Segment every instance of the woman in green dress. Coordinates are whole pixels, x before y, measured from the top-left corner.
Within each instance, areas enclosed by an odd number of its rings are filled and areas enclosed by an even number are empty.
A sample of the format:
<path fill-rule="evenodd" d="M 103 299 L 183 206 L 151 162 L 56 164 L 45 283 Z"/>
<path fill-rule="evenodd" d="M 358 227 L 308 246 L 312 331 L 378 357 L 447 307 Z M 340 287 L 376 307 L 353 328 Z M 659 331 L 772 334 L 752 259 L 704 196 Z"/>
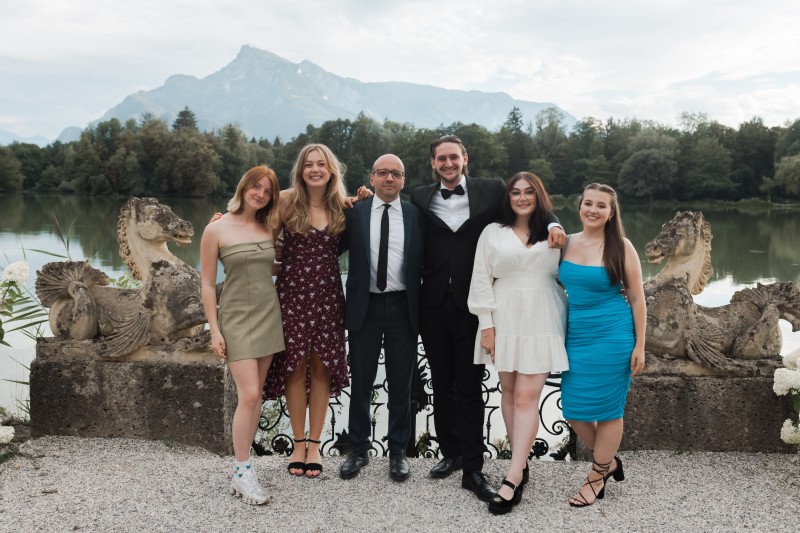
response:
<path fill-rule="evenodd" d="M 238 401 L 232 424 L 232 438 L 236 463 L 230 487 L 231 493 L 241 497 L 246 503 L 258 505 L 268 502 L 268 495 L 259 483 L 250 458 L 250 450 L 261 414 L 262 390 L 274 353 L 284 350 L 284 341 L 280 308 L 276 291 L 272 280 L 275 256 L 274 244 L 279 228 L 277 202 L 279 186 L 275 172 L 265 166 L 257 166 L 246 172 L 238 184 L 234 197 L 229 201 L 227 212 L 216 222 L 205 227 L 201 242 L 202 299 L 210 329 L 212 348 L 217 355 L 227 363 L 236 385 Z M 225 273 L 225 285 L 218 304 L 216 296 L 217 259 L 222 262 Z"/>

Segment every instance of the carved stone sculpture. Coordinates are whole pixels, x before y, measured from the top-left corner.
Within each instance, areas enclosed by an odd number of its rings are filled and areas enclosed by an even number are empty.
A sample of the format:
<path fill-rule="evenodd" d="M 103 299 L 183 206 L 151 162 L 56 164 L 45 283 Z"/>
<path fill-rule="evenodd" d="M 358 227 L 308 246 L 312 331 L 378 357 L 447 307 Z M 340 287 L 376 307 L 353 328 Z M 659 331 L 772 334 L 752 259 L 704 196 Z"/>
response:
<path fill-rule="evenodd" d="M 84 262 L 56 262 L 46 264 L 37 274 L 36 291 L 43 305 L 50 308 L 49 320 L 51 329 L 57 337 L 79 340 L 93 339 L 97 353 L 106 358 L 120 358 L 146 345 L 169 343 L 201 334 L 206 320 L 200 297 L 201 284 L 198 271 L 176 257 L 167 249 L 167 242 L 189 243 L 193 234 L 192 225 L 174 214 L 169 207 L 152 198 L 131 198 L 121 209 L 118 224 L 119 251 L 133 277 L 142 283 L 136 290 L 110 287 L 108 276 Z"/>
<path fill-rule="evenodd" d="M 661 364 L 658 358 L 690 361 L 695 364 L 679 365 L 683 370 L 677 373 L 700 375 L 769 375 L 779 362 L 782 339 L 778 321 L 783 318 L 791 323 L 793 331 L 800 330 L 800 291 L 794 282 L 763 284 L 737 291 L 729 304 L 717 307 L 705 307 L 694 303 L 692 295 L 701 293 L 711 275 L 711 231 L 701 212 L 678 212 L 644 248 L 650 263 L 668 262 L 663 270 L 644 283 L 647 306 L 646 352 L 658 356 L 651 366 L 651 372 L 662 373 L 670 366 Z"/>

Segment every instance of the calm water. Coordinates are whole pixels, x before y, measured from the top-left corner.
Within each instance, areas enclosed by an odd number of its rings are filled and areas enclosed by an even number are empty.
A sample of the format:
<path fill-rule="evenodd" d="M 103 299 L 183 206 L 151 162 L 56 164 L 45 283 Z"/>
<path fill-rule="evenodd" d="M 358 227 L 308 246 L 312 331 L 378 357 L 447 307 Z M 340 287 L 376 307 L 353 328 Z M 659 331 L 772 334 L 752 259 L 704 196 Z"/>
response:
<path fill-rule="evenodd" d="M 65 247 L 56 236 L 54 215 L 69 238 L 69 251 L 73 260 L 91 259 L 94 265 L 114 277 L 127 272 L 118 252 L 116 225 L 119 209 L 125 201 L 119 199 L 60 196 L 0 196 L 0 267 L 27 258 L 31 269 L 29 285 L 33 285 L 35 271 L 47 262 L 60 259 L 31 250 L 36 249 L 66 255 Z M 713 278 L 705 290 L 694 299 L 702 305 L 713 306 L 725 304 L 736 290 L 759 281 L 800 281 L 800 210 L 774 210 L 767 212 L 707 211 L 703 213 L 711 225 L 713 236 L 712 246 Z M 225 199 L 200 199 L 170 198 L 164 200 L 178 215 L 192 223 L 196 231 L 193 244 L 185 247 L 170 246 L 173 253 L 189 264 L 199 267 L 199 243 L 202 229 L 215 211 L 224 210 Z M 623 210 L 623 218 L 629 237 L 641 254 L 646 243 L 658 233 L 662 224 L 672 218 L 674 210 L 632 208 Z M 21 335 L 11 334 L 7 339 L 14 348 L 0 346 L 0 379 L 27 381 L 27 372 L 24 367 L 33 359 L 33 342 Z M 27 397 L 27 388 L 2 381 L 0 385 L 0 406 L 12 407 L 16 399 Z M 781 321 L 784 337 L 783 354 L 800 347 L 800 332 L 793 334 L 787 322 Z M 576 211 L 570 209 L 557 212 L 567 231 L 579 231 L 579 222 Z M 661 267 L 644 263 L 643 267 L 645 278 L 658 272 Z"/>

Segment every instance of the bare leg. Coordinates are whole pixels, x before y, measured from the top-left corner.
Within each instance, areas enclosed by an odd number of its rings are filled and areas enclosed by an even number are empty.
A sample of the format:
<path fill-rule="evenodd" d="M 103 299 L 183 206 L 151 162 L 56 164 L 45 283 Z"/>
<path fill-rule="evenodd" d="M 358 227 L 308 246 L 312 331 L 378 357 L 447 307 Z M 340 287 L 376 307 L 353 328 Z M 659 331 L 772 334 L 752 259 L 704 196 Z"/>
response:
<path fill-rule="evenodd" d="M 249 459 L 251 445 L 254 439 L 261 413 L 262 399 L 262 390 L 269 366 L 272 360 L 272 355 L 255 359 L 246 359 L 232 362 L 228 365 L 236 385 L 237 393 L 237 404 L 232 423 L 232 437 L 235 456 L 237 461 L 243 462 Z"/>
<path fill-rule="evenodd" d="M 515 485 L 519 485 L 523 476 L 523 470 L 539 428 L 539 399 L 549 373 L 536 374 L 506 373 L 501 374 L 511 374 L 515 380 L 513 402 L 513 424 L 514 430 L 512 440 L 512 457 L 508 472 L 505 477 Z M 513 498 L 513 492 L 510 487 L 503 485 L 498 489 L 498 494 L 506 500 Z"/>
<path fill-rule="evenodd" d="M 330 374 L 318 355 L 312 350 L 310 357 L 311 379 L 309 402 L 309 441 L 306 462 L 321 464 L 320 448 L 321 444 L 312 442 L 312 440 L 320 441 L 323 428 L 327 413 L 330 396 Z M 309 477 L 315 477 L 320 474 L 320 470 L 307 470 L 305 474 Z"/>
<path fill-rule="evenodd" d="M 501 397 L 501 412 L 504 423 L 506 427 L 507 437 L 510 445 L 513 441 L 514 398 L 514 394 L 516 373 L 512 372 L 498 372 L 502 392 Z"/>
<path fill-rule="evenodd" d="M 303 440 L 305 437 L 305 432 L 306 412 L 308 401 L 306 393 L 306 377 L 308 366 L 308 359 L 305 358 L 300 360 L 298 366 L 287 376 L 285 393 L 288 412 L 289 412 L 290 422 L 295 440 Z M 302 443 L 295 443 L 293 451 L 288 462 L 306 462 L 306 447 L 304 442 Z M 303 471 L 299 469 L 291 469 L 288 471 L 294 475 L 302 475 Z"/>
<path fill-rule="evenodd" d="M 618 451 L 623 433 L 623 418 L 595 423 L 580 422 L 570 421 L 572 427 L 587 446 L 594 449 L 593 456 L 593 464 L 587 475 L 587 481 L 581 488 L 578 493 L 568 501 L 577 505 L 594 503 L 600 491 L 604 489 L 605 482 L 603 478 L 615 471 L 618 466 L 614 458 Z M 591 444 L 583 437 L 582 433 L 592 440 Z"/>

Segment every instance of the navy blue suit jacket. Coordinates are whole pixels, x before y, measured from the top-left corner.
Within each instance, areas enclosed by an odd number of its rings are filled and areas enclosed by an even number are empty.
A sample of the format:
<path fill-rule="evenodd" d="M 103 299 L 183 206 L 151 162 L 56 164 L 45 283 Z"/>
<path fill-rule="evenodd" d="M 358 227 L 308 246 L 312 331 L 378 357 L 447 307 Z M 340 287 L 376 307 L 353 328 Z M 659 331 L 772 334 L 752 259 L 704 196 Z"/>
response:
<path fill-rule="evenodd" d="M 340 251 L 349 250 L 349 266 L 346 283 L 345 327 L 348 331 L 358 331 L 365 321 L 369 300 L 370 278 L 370 226 L 373 201 L 382 201 L 375 196 L 369 199 L 357 202 L 352 209 L 345 209 L 346 227 L 340 245 Z M 419 300 L 424 254 L 424 243 L 419 210 L 412 204 L 401 200 L 404 234 L 404 260 L 403 269 L 409 312 L 409 321 L 413 335 L 417 337 L 419 330 Z"/>

